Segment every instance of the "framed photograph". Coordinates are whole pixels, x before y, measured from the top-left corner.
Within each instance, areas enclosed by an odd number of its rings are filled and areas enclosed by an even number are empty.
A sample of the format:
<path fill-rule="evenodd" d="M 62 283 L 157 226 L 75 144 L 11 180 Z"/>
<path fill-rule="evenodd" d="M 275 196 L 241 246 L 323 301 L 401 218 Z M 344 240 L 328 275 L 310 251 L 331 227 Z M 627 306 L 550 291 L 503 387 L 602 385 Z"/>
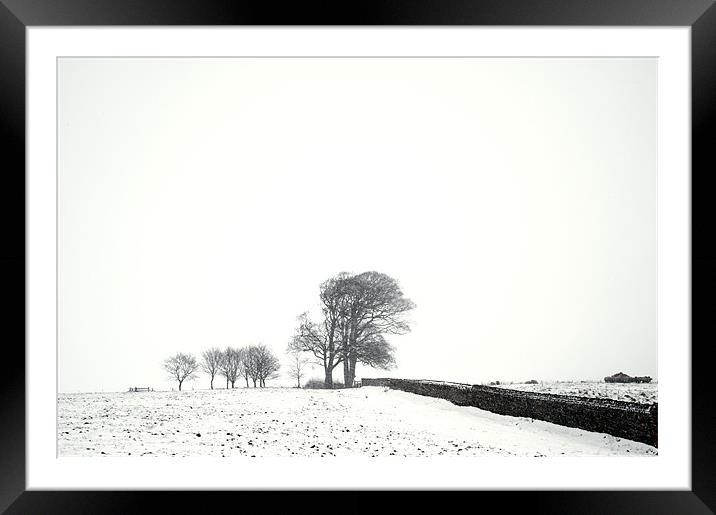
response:
<path fill-rule="evenodd" d="M 326 491 L 461 491 L 498 499 L 504 510 L 551 513 L 706 513 L 716 510 L 716 480 L 707 350 L 716 273 L 708 231 L 714 84 L 716 80 L 716 8 L 704 1 L 605 3 L 455 2 L 393 6 L 366 4 L 354 14 L 305 6 L 298 12 L 210 2 L 116 4 L 3 0 L 1 7 L 3 148 L 11 163 L 5 173 L 6 291 L 16 293 L 6 324 L 17 328 L 4 378 L 1 509 L 8 513 L 126 513 L 144 509 L 148 498 L 171 511 L 191 511 L 222 495 L 262 502 L 255 490 Z"/>

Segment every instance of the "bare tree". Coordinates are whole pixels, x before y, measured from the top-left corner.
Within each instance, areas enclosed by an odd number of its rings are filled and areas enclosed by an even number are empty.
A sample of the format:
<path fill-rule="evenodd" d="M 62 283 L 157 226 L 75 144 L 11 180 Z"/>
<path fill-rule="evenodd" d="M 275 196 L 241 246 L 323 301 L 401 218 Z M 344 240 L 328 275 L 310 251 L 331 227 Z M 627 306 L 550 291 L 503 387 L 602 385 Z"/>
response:
<path fill-rule="evenodd" d="M 226 389 L 230 388 L 229 387 L 229 382 L 231 375 L 230 364 L 227 358 L 227 354 L 225 350 L 221 355 L 220 361 L 218 365 L 218 370 L 220 374 L 225 378 L 226 382 Z"/>
<path fill-rule="evenodd" d="M 301 388 L 301 379 L 304 375 L 303 372 L 305 368 L 309 363 L 308 359 L 306 359 L 300 351 L 296 351 L 289 348 L 288 352 L 290 356 L 289 361 L 289 373 L 292 378 L 296 379 L 297 383 L 297 388 Z"/>
<path fill-rule="evenodd" d="M 415 308 L 415 304 L 409 299 L 405 297 L 397 281 L 386 274 L 371 271 L 342 279 L 345 284 L 342 288 L 345 298 L 339 324 L 342 337 L 341 348 L 343 358 L 345 386 L 351 386 L 354 382 L 357 362 L 381 368 L 390 368 L 394 363 L 393 349 L 384 338 L 384 334 L 404 334 L 411 331 L 406 316 L 409 311 Z"/>
<path fill-rule="evenodd" d="M 241 361 L 242 355 L 239 349 L 236 349 L 228 346 L 224 353 L 224 369 L 227 379 L 231 384 L 231 389 L 235 388 L 235 383 L 239 376 L 239 372 L 241 367 Z"/>
<path fill-rule="evenodd" d="M 298 325 L 288 347 L 291 352 L 304 352 L 312 354 L 319 365 L 323 366 L 325 375 L 325 387 L 333 388 L 333 369 L 343 363 L 345 385 L 349 387 L 354 383 L 357 362 L 374 367 L 389 368 L 395 364 L 393 347 L 384 339 L 386 334 L 404 334 L 410 330 L 406 314 L 416 306 L 410 299 L 406 298 L 396 280 L 383 273 L 371 271 L 355 275 L 343 272 L 321 284 L 319 295 L 323 320 L 319 323 L 313 322 L 306 312 L 298 317 Z"/>
<path fill-rule="evenodd" d="M 211 379 L 210 383 L 210 387 L 213 391 L 213 382 L 216 375 L 220 370 L 224 357 L 222 352 L 218 347 L 214 347 L 202 352 L 202 359 L 201 366 L 203 371 L 210 375 Z"/>
<path fill-rule="evenodd" d="M 325 320 L 319 324 L 310 320 L 307 313 L 303 313 L 298 318 L 298 325 L 288 346 L 291 351 L 310 353 L 315 359 L 315 363 L 323 367 L 325 376 L 324 383 L 327 388 L 333 388 L 333 371 L 342 361 L 337 344 L 337 319 Z"/>
<path fill-rule="evenodd" d="M 199 368 L 199 364 L 194 356 L 190 354 L 178 353 L 174 356 L 166 359 L 163 364 L 164 369 L 172 379 L 178 381 L 178 388 L 181 392 L 182 383 L 186 380 L 190 380 L 196 377 L 196 372 Z"/>
<path fill-rule="evenodd" d="M 238 375 L 244 378 L 246 383 L 246 387 L 249 388 L 249 379 L 254 376 L 253 371 L 253 364 L 251 360 L 251 352 L 250 347 L 246 346 L 239 349 L 240 357 L 240 365 Z"/>
<path fill-rule="evenodd" d="M 259 360 L 258 349 L 256 345 L 251 345 L 245 348 L 244 363 L 244 374 L 250 378 L 253 384 L 253 387 L 256 388 L 259 381 Z M 247 385 L 248 387 L 248 380 Z"/>
<path fill-rule="evenodd" d="M 256 367 L 256 374 L 260 387 L 265 387 L 267 380 L 277 378 L 280 367 L 280 361 L 272 351 L 262 343 L 254 347 L 256 348 L 254 352 Z"/>
<path fill-rule="evenodd" d="M 344 356 L 341 347 L 340 323 L 345 311 L 346 288 L 350 274 L 343 272 L 325 281 L 319 286 L 319 296 L 321 307 L 322 321 L 316 324 L 310 320 L 306 312 L 298 317 L 298 324 L 292 340 L 289 344 L 289 348 L 296 351 L 307 352 L 313 355 L 317 364 L 323 367 L 325 376 L 324 383 L 327 388 L 333 388 L 333 370 L 343 362 Z"/>

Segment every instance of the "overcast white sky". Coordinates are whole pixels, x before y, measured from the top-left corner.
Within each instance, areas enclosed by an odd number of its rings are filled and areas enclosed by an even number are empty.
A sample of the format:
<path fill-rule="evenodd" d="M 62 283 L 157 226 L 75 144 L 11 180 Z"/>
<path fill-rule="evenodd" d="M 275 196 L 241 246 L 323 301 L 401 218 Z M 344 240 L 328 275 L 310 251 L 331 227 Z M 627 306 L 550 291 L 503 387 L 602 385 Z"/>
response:
<path fill-rule="evenodd" d="M 265 59 L 59 59 L 59 387 L 62 392 L 126 390 L 130 386 L 173 387 L 161 370 L 161 360 L 178 351 L 199 353 L 207 347 L 264 343 L 282 355 L 300 312 L 317 309 L 318 283 L 339 272 L 377 270 L 395 277 L 415 304 L 412 333 L 390 338 L 397 349 L 398 368 L 386 373 L 359 367 L 358 377 L 430 378 L 466 382 L 600 378 L 616 372 L 657 376 L 656 315 L 656 61 L 652 59 Z M 209 378 L 202 377 L 187 387 L 206 388 Z M 273 384 L 291 384 L 288 376 Z"/>

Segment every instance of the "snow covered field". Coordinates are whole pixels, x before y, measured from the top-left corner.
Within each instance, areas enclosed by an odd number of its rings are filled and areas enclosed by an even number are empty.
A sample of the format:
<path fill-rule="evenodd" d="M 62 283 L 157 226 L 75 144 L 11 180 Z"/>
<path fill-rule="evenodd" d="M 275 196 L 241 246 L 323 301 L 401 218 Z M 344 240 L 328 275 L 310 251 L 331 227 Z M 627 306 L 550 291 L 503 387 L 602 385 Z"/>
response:
<path fill-rule="evenodd" d="M 354 455 L 377 456 L 497 455 L 512 456 L 640 456 L 657 454 L 655 447 L 603 434 L 593 433 L 536 420 L 498 415 L 471 407 L 459 407 L 447 401 L 378 387 L 365 387 L 348 390 L 303 390 L 283 388 L 126 393 L 59 394 L 58 399 L 58 456 L 339 456 Z"/>
<path fill-rule="evenodd" d="M 640 403 L 651 403 L 658 402 L 658 383 L 616 383 L 594 382 L 543 382 L 536 384 L 527 384 L 519 383 L 498 385 L 502 388 L 533 392 L 601 398 Z"/>

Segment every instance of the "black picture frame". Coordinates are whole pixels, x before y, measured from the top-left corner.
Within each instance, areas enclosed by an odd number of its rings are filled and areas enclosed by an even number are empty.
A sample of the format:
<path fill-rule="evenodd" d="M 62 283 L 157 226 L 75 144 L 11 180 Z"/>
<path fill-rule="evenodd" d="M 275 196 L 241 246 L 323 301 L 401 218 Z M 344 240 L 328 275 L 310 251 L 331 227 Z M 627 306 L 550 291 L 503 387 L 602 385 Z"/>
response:
<path fill-rule="evenodd" d="M 25 170 L 25 28 L 34 26 L 139 25 L 414 25 L 683 26 L 691 27 L 692 121 L 692 491 L 596 491 L 450 492 L 450 505 L 498 504 L 500 512 L 611 514 L 704 514 L 716 512 L 716 444 L 711 432 L 716 430 L 716 417 L 713 405 L 712 363 L 708 358 L 715 327 L 714 292 L 716 288 L 716 244 L 709 231 L 714 208 L 710 198 L 714 161 L 711 136 L 716 122 L 716 10 L 713 0 L 422 0 L 339 2 L 295 2 L 280 7 L 270 2 L 201 0 L 0 0 L 0 142 L 3 158 L 0 215 L 3 242 L 0 269 L 5 306 L 1 311 L 5 330 L 3 370 L 0 376 L 0 511 L 9 514 L 84 513 L 144 513 L 150 505 L 161 506 L 160 513 L 192 512 L 219 505 L 245 507 L 271 494 L 273 511 L 315 511 L 328 503 L 336 509 L 357 513 L 385 503 L 381 500 L 365 499 L 378 493 L 320 493 L 320 502 L 315 492 L 268 493 L 256 492 L 133 492 L 25 491 Z M 399 505 L 431 510 L 445 502 L 440 495 L 427 497 L 425 492 L 397 493 Z"/>

